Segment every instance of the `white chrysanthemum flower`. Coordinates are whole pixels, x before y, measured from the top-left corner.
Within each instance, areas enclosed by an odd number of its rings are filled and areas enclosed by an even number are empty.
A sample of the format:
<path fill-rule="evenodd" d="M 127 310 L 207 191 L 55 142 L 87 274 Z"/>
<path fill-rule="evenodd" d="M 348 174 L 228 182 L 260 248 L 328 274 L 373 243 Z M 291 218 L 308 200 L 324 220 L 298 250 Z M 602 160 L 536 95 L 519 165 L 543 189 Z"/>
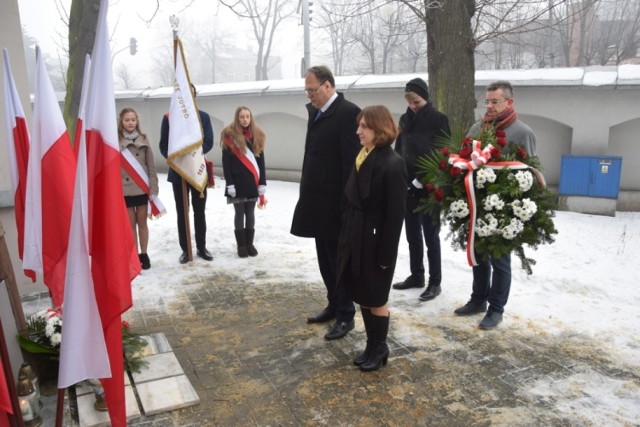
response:
<path fill-rule="evenodd" d="M 524 228 L 524 224 L 519 220 L 513 217 L 508 225 L 501 229 L 501 233 L 504 238 L 510 240 L 514 239 L 518 234 L 522 232 Z"/>
<path fill-rule="evenodd" d="M 484 209 L 487 211 L 498 210 L 502 210 L 504 206 L 504 203 L 497 194 L 493 194 L 484 199 Z"/>
<path fill-rule="evenodd" d="M 526 198 L 521 201 L 517 200 L 511 203 L 512 208 L 515 216 L 523 221 L 528 221 L 537 211 L 537 207 L 536 203 L 527 198 Z"/>
<path fill-rule="evenodd" d="M 493 183 L 496 179 L 496 176 L 493 170 L 483 167 L 477 171 L 475 176 L 476 184 L 476 188 L 480 189 L 484 188 L 484 183 L 489 182 Z"/>
<path fill-rule="evenodd" d="M 47 337 L 51 337 L 55 332 L 55 327 L 53 323 L 47 323 L 45 327 L 45 333 Z"/>
<path fill-rule="evenodd" d="M 520 171 L 515 174 L 515 179 L 517 180 L 519 187 L 523 192 L 527 192 L 532 187 L 533 183 L 533 175 L 528 171 Z"/>
<path fill-rule="evenodd" d="M 498 220 L 491 214 L 486 214 L 483 219 L 478 219 L 476 222 L 476 233 L 481 237 L 487 237 L 492 235 L 496 233 L 497 228 L 498 224 Z"/>
<path fill-rule="evenodd" d="M 56 346 L 60 344 L 61 342 L 61 333 L 54 333 L 54 334 L 50 336 L 50 341 L 53 346 Z"/>
<path fill-rule="evenodd" d="M 455 201 L 450 205 L 450 209 L 453 215 L 458 218 L 464 218 L 469 215 L 469 213 L 468 204 L 463 200 L 460 199 Z"/>

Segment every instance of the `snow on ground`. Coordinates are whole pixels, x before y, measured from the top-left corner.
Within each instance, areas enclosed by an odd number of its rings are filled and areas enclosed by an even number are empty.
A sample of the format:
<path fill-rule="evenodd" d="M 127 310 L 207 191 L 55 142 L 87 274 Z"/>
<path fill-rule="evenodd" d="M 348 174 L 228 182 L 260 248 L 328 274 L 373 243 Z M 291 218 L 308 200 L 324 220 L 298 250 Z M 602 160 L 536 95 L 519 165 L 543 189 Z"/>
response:
<path fill-rule="evenodd" d="M 482 316 L 458 317 L 452 311 L 470 298 L 472 274 L 464 253 L 453 251 L 445 238 L 448 229 L 442 228 L 443 292 L 436 300 L 422 303 L 416 298 L 423 290 L 391 291 L 389 306 L 393 317 L 390 333 L 394 340 L 406 346 L 428 349 L 465 345 L 452 342 L 448 331 L 485 335 L 497 340 L 508 340 L 515 345 L 530 345 L 552 359 L 558 350 L 567 363 L 574 364 L 571 375 L 563 379 L 549 377 L 538 379 L 522 391 L 520 398 L 548 402 L 558 414 L 568 415 L 570 419 L 588 420 L 593 425 L 635 425 L 640 419 L 640 383 L 629 379 L 640 369 L 640 290 L 633 279 L 640 251 L 640 212 L 620 212 L 614 217 L 598 216 L 558 211 L 554 222 L 559 232 L 555 243 L 526 253 L 537 261 L 530 276 L 523 271 L 517 258 L 512 258 L 512 287 L 503 322 L 496 330 L 483 332 L 476 327 Z M 299 187 L 297 183 L 268 181 L 268 203 L 266 210 L 256 210 L 256 245 L 260 256 L 244 259 L 237 258 L 233 227 L 233 208 L 223 196 L 224 181 L 217 177 L 218 188 L 209 190 L 207 205 L 207 246 L 214 256 L 212 263 L 195 257 L 195 261 L 184 266 L 179 265 L 180 250 L 177 241 L 173 195 L 165 175 L 161 175 L 161 198 L 170 211 L 162 218 L 150 222 L 149 252 L 153 267 L 133 281 L 134 310 L 162 298 L 165 307 L 170 307 L 171 298 L 180 288 L 201 286 L 193 272 L 205 276 L 210 272 L 238 276 L 246 286 L 282 287 L 323 289 L 316 259 L 314 240 L 294 237 L 289 232 Z M 409 273 L 408 246 L 402 235 L 394 281 L 403 280 Z M 362 327 L 358 313 L 355 321 Z M 614 372 L 624 372 L 619 379 Z"/>
<path fill-rule="evenodd" d="M 510 298 L 505 310 L 505 320 L 498 328 L 531 334 L 580 335 L 594 339 L 607 349 L 615 349 L 613 355 L 622 366 L 640 368 L 640 340 L 638 336 L 640 325 L 640 291 L 633 279 L 640 251 L 640 212 L 618 212 L 615 217 L 599 216 L 568 212 L 558 212 L 554 222 L 559 231 L 556 242 L 526 253 L 537 261 L 530 277 L 520 267 L 520 261 L 514 256 L 512 260 L 513 278 Z M 151 300 L 155 297 L 170 300 L 175 289 L 185 285 L 193 271 L 210 269 L 236 275 L 256 285 L 319 285 L 321 281 L 316 259 L 314 240 L 294 237 L 289 232 L 299 187 L 297 183 L 269 181 L 267 196 L 269 203 L 265 210 L 256 209 L 256 246 L 260 253 L 258 257 L 245 259 L 237 258 L 233 228 L 233 208 L 223 196 L 224 181 L 217 177 L 217 188 L 209 189 L 207 205 L 207 246 L 215 257 L 211 264 L 199 259 L 185 266 L 178 266 L 180 252 L 177 240 L 176 221 L 172 190 L 164 175 L 160 174 L 161 198 L 169 210 L 165 216 L 150 222 L 149 252 L 152 268 L 133 281 L 134 300 Z M 410 327 L 414 322 L 447 323 L 476 328 L 479 319 L 454 317 L 453 310 L 467 301 L 471 291 L 471 271 L 463 252 L 452 250 L 446 239 L 447 228 L 441 230 L 443 266 L 443 292 L 435 301 L 424 303 L 418 301 L 419 289 L 391 292 L 390 307 L 398 321 L 393 324 L 393 335 L 401 341 L 429 340 L 420 336 Z M 401 238 L 395 280 L 403 280 L 409 273 L 408 248 L 403 234 Z M 171 277 L 157 277 L 165 272 L 170 267 Z"/>

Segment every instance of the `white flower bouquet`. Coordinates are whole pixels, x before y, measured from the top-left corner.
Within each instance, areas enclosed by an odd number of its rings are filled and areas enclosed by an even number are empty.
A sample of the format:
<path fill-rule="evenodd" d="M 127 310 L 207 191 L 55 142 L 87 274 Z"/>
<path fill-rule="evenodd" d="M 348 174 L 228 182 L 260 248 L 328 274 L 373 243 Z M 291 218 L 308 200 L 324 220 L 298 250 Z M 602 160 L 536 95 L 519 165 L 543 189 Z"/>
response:
<path fill-rule="evenodd" d="M 443 221 L 448 224 L 453 247 L 467 251 L 467 258 L 471 266 L 477 263 L 476 255 L 485 260 L 491 257 L 499 258 L 513 251 L 521 260 L 523 269 L 530 275 L 535 260 L 525 256 L 524 245 L 536 248 L 538 244 L 551 243 L 555 240 L 553 235 L 557 233 L 552 220 L 556 203 L 555 195 L 546 188 L 539 160 L 536 156 L 529 156 L 522 147 L 506 141 L 504 132 L 485 130 L 478 140 L 458 137 L 440 141 L 440 150 L 418 160 L 418 170 L 423 174 L 421 181 L 427 191 L 427 197 L 421 198 L 420 211 L 434 213 L 440 207 Z"/>

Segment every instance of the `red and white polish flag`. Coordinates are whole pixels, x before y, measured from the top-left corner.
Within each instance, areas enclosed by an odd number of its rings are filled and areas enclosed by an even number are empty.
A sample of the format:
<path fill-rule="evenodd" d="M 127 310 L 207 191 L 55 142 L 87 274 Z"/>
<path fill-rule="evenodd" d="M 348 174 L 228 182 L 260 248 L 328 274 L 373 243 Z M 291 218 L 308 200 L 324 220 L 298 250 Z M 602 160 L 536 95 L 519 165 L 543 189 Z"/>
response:
<path fill-rule="evenodd" d="M 26 185 L 26 181 L 29 153 L 30 138 L 24 112 L 12 74 L 9 57 L 7 49 L 3 49 L 4 64 L 3 83 L 3 100 L 5 108 L 5 125 L 8 157 L 12 188 L 14 196 L 14 206 L 18 243 L 19 258 L 23 260 L 24 244 L 24 228 Z M 35 272 L 31 270 L 23 271 L 33 282 L 36 278 Z"/>
<path fill-rule="evenodd" d="M 34 101 L 33 128 L 27 173 L 24 254 L 23 265 L 25 269 L 30 269 L 43 274 L 45 283 L 49 288 L 54 306 L 58 307 L 62 305 L 66 265 L 66 259 L 73 195 L 76 161 L 60 108 L 39 48 L 36 46 L 36 75 Z"/>
<path fill-rule="evenodd" d="M 91 321 L 93 330 L 98 329 L 94 308 L 86 309 L 96 304 L 110 368 L 110 376 L 101 376 L 100 380 L 104 388 L 111 426 L 126 426 L 126 411 L 121 316 L 132 304 L 131 281 L 140 271 L 140 265 L 124 201 L 120 169 L 120 158 L 115 101 L 113 89 L 112 68 L 107 25 L 108 0 L 101 0 L 95 41 L 90 70 L 83 78 L 88 79 L 84 117 L 84 131 L 81 136 L 86 145 L 86 184 L 88 251 L 90 260 L 93 291 L 87 289 L 83 293 L 86 300 L 64 299 L 65 332 L 62 337 L 62 346 L 68 341 L 68 352 L 61 353 L 61 365 L 66 364 L 69 369 L 65 373 L 63 382 L 59 379 L 60 388 L 82 377 L 89 378 L 95 375 L 87 370 L 81 373 L 73 370 L 73 351 L 82 352 L 82 341 L 92 339 L 81 331 Z M 73 324 L 80 324 L 83 328 L 68 328 L 70 315 L 74 318 Z M 85 281 L 77 280 L 74 286 L 92 286 Z M 85 156 L 82 141 L 79 146 L 79 158 Z M 88 352 L 77 356 L 86 359 L 93 356 Z M 95 355 L 102 350 L 96 348 Z M 73 286 L 70 280 L 66 286 Z M 65 295 L 72 295 L 69 289 Z M 79 252 L 78 256 L 88 257 Z"/>

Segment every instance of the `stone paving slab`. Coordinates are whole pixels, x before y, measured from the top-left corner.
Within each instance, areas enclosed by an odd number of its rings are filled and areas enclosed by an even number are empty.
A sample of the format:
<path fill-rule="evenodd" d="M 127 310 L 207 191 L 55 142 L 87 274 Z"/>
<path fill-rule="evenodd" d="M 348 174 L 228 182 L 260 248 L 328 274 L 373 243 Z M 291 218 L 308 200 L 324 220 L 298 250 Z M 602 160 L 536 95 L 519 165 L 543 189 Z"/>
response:
<path fill-rule="evenodd" d="M 364 373 L 352 364 L 352 359 L 364 346 L 365 336 L 360 314 L 356 315 L 356 328 L 343 339 L 328 342 L 322 337 L 328 325 L 308 325 L 305 317 L 325 305 L 325 291 L 322 285 L 310 286 L 293 283 L 248 283 L 240 279 L 211 271 L 196 273 L 182 293 L 178 291 L 165 306 L 143 302 L 127 313 L 131 327 L 148 333 L 163 332 L 201 401 L 198 405 L 133 420 L 132 426 L 383 426 L 634 426 L 640 423 L 626 407 L 606 408 L 606 400 L 580 386 L 585 377 L 597 377 L 615 393 L 628 396 L 628 409 L 637 404 L 636 397 L 640 395 L 640 375 L 616 363 L 588 337 L 572 334 L 553 335 L 539 332 L 513 317 L 494 331 L 483 331 L 476 328 L 480 317 L 455 318 L 450 307 L 438 307 L 438 300 L 402 310 L 393 307 L 389 339 L 391 355 L 387 366 L 378 372 Z M 411 337 L 396 336 L 394 326 L 402 323 L 415 332 Z M 604 417 L 594 419 L 594 408 Z M 193 286 L 200 279 L 201 287 Z"/>
<path fill-rule="evenodd" d="M 148 343 L 142 351 L 142 359 L 148 362 L 148 366 L 141 369 L 140 373 L 133 373 L 133 385 L 125 372 L 127 419 L 128 423 L 144 414 L 148 416 L 194 405 L 201 403 L 198 395 L 190 383 L 171 348 L 165 334 L 161 333 L 154 334 L 142 336 Z M 99 427 L 108 425 L 109 419 L 107 412 L 96 411 L 93 406 L 95 401 L 92 387 L 85 382 L 76 385 L 77 406 L 80 425 L 88 427 Z"/>
<path fill-rule="evenodd" d="M 108 412 L 101 412 L 94 409 L 95 398 L 91 390 L 91 393 L 87 393 L 77 396 L 77 403 L 79 419 L 79 425 L 82 427 L 101 427 L 110 425 L 110 422 Z M 125 386 L 126 412 L 127 421 L 129 422 L 140 417 L 141 415 L 132 386 Z"/>
<path fill-rule="evenodd" d="M 162 379 L 173 376 L 184 375 L 184 372 L 178 360 L 173 352 L 166 353 L 160 353 L 142 357 L 142 360 L 148 362 L 148 366 L 144 368 L 139 372 L 132 374 L 134 382 L 137 386 L 142 383 Z"/>
<path fill-rule="evenodd" d="M 194 405 L 200 403 L 200 399 L 188 379 L 185 375 L 180 375 L 147 382 L 140 384 L 136 384 L 138 394 L 145 413 L 147 416 L 169 411 Z"/>
<path fill-rule="evenodd" d="M 140 352 L 142 356 L 146 356 L 153 355 L 160 353 L 165 353 L 172 352 L 171 347 L 164 333 L 155 333 L 153 334 L 140 336 L 148 343 Z"/>
<path fill-rule="evenodd" d="M 442 298 L 426 303 L 417 303 L 418 290 L 413 292 L 416 303 L 391 301 L 392 316 L 389 334 L 390 358 L 387 366 L 377 372 L 363 373 L 352 365 L 352 359 L 364 346 L 365 336 L 360 315 L 356 314 L 356 328 L 341 340 L 327 341 L 322 338 L 328 325 L 308 325 L 304 319 L 326 304 L 325 290 L 321 283 L 310 284 L 279 280 L 274 282 L 260 277 L 248 280 L 220 273 L 214 263 L 193 271 L 184 286 L 174 287 L 170 298 L 158 296 L 137 299 L 125 316 L 134 331 L 145 335 L 163 334 L 201 403 L 154 415 L 144 414 L 128 422 L 130 427 L 273 426 L 487 426 L 617 427 L 640 426 L 640 375 L 633 361 L 618 358 L 613 348 L 605 348 L 599 339 L 569 330 L 552 333 L 511 312 L 502 325 L 491 332 L 477 329 L 481 316 L 455 317 L 450 305 L 442 304 Z M 174 278 L 168 270 L 162 275 Z M 402 324 L 405 333 L 397 333 Z"/>

